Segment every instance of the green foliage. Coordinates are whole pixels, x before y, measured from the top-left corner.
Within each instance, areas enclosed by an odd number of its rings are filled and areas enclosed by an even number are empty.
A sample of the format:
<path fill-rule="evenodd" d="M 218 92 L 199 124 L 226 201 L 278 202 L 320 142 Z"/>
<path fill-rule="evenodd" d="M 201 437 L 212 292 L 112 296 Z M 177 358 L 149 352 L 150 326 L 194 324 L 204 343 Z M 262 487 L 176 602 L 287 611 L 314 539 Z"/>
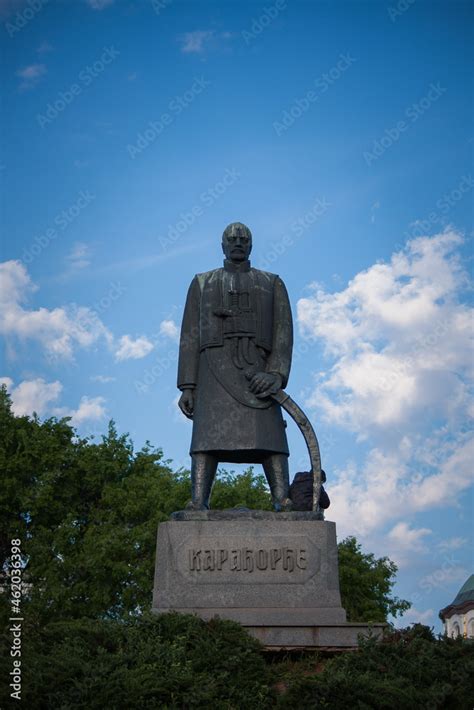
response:
<path fill-rule="evenodd" d="M 374 555 L 363 553 L 360 546 L 354 537 L 349 537 L 338 544 L 340 587 L 341 591 L 342 605 L 346 609 L 348 621 L 357 622 L 385 622 L 390 614 L 395 617 L 404 613 L 411 605 L 408 601 L 392 596 L 392 589 L 394 585 L 397 567 L 393 562 L 386 557 L 376 559 Z"/>
<path fill-rule="evenodd" d="M 343 654 L 324 663 L 322 668 L 314 668 L 312 673 L 308 671 L 307 660 L 300 671 L 295 666 L 291 675 L 287 675 L 287 689 L 279 698 L 276 708 L 336 708 L 340 710 L 366 710 L 373 708 L 379 710 L 412 710 L 419 707 L 435 710 L 459 710 L 471 708 L 474 695 L 474 645 L 466 641 L 443 638 L 436 640 L 428 627 L 416 625 L 412 628 L 400 631 L 389 631 L 381 644 L 372 639 L 362 642 L 359 652 Z M 274 674 L 278 677 L 278 668 L 274 668 Z"/>
<path fill-rule="evenodd" d="M 220 470 L 212 492 L 212 507 L 219 509 L 234 508 L 232 507 L 243 506 L 253 509 L 268 510 L 272 510 L 271 498 L 264 475 L 260 474 L 255 474 L 251 466 L 247 471 L 238 475 L 232 472 L 228 472 L 224 470 Z"/>
<path fill-rule="evenodd" d="M 0 395 L 0 465 L 3 485 L 0 494 L 0 539 L 4 541 L 3 561 L 7 560 L 9 542 L 12 537 L 21 538 L 25 564 L 24 577 L 30 587 L 27 599 L 29 615 L 38 615 L 40 619 L 112 616 L 127 616 L 149 606 L 157 524 L 168 517 L 174 507 L 182 508 L 188 495 L 189 477 L 186 473 L 174 474 L 162 457 L 162 451 L 147 445 L 136 455 L 127 436 L 118 436 L 113 423 L 100 443 L 78 438 L 68 421 L 51 419 L 41 423 L 35 418 L 13 417 L 4 389 Z"/>
<path fill-rule="evenodd" d="M 268 708 L 271 695 L 270 674 L 260 650 L 260 645 L 233 622 L 217 620 L 206 623 L 196 617 L 176 614 L 166 614 L 158 617 L 147 616 L 123 623 L 115 620 L 80 620 L 51 623 L 40 629 L 26 628 L 24 634 L 22 700 L 25 705 L 40 710 L 54 708 L 81 708 L 85 710 L 102 709 L 114 710 L 133 708 Z M 2 677 L 7 678 L 11 663 L 6 659 L 0 666 Z M 5 708 L 9 692 L 4 683 L 0 703 Z"/>

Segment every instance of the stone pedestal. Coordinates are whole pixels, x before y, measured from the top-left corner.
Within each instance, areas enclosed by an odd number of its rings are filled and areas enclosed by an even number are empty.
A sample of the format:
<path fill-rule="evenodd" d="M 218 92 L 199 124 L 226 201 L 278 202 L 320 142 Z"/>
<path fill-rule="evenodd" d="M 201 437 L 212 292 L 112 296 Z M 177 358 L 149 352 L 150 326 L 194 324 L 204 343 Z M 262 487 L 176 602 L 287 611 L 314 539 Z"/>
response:
<path fill-rule="evenodd" d="M 312 513 L 274 513 L 261 511 L 205 512 L 174 514 L 179 518 L 159 525 L 158 534 L 153 609 L 156 613 L 171 611 L 196 614 L 205 619 L 220 617 L 237 621 L 269 648 L 356 648 L 358 633 L 369 634 L 367 624 L 346 624 L 346 615 L 340 601 L 335 523 L 318 520 Z M 380 633 L 382 625 L 378 625 L 371 632 Z"/>

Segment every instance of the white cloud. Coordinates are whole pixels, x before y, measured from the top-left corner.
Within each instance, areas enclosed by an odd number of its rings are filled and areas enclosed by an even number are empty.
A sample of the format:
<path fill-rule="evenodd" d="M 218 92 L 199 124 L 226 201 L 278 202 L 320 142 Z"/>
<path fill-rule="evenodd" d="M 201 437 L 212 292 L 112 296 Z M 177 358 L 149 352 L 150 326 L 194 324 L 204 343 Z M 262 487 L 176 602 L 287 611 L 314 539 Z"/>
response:
<path fill-rule="evenodd" d="M 181 36 L 181 51 L 184 53 L 200 53 L 204 51 L 204 46 L 212 37 L 214 33 L 212 30 L 201 31 L 203 30 L 196 30 L 198 31 L 188 32 Z"/>
<path fill-rule="evenodd" d="M 11 347 L 13 341 L 23 342 L 29 340 L 38 342 L 44 349 L 49 358 L 73 359 L 75 347 L 88 348 L 102 341 L 114 352 L 118 361 L 145 357 L 155 347 L 144 335 L 134 340 L 130 335 L 124 335 L 116 342 L 112 334 L 93 309 L 72 304 L 50 310 L 43 308 L 29 310 L 22 305 L 37 288 L 32 282 L 25 267 L 20 261 L 11 261 L 0 263 L 0 331 L 7 339 L 7 346 Z M 86 245 L 79 244 L 73 251 L 73 257 L 78 259 L 81 267 L 85 266 L 81 262 L 88 249 L 81 248 Z"/>
<path fill-rule="evenodd" d="M 15 415 L 19 416 L 28 415 L 32 415 L 34 411 L 41 417 L 48 410 L 50 403 L 57 400 L 62 391 L 62 384 L 58 381 L 48 383 L 42 378 L 37 378 L 33 380 L 25 380 L 15 387 L 11 378 L 5 377 L 0 379 L 0 384 L 6 384 L 12 400 L 12 409 Z"/>
<path fill-rule="evenodd" d="M 9 338 L 16 338 L 21 341 L 34 340 L 41 344 L 49 357 L 72 359 L 75 346 L 88 348 L 103 338 L 110 345 L 113 339 L 111 334 L 94 311 L 88 308 L 74 305 L 52 309 L 40 308 L 36 310 L 28 310 L 21 305 L 36 288 L 23 265 L 18 261 L 10 261 L 0 264 L 0 333 Z"/>
<path fill-rule="evenodd" d="M 445 551 L 449 551 L 459 549 L 465 546 L 468 542 L 467 538 L 457 537 L 451 537 L 440 542 L 438 546 L 440 550 Z"/>
<path fill-rule="evenodd" d="M 90 377 L 91 381 L 98 382 L 104 384 L 110 383 L 116 381 L 116 378 L 112 376 L 108 376 L 100 375 L 101 374 L 93 376 Z"/>
<path fill-rule="evenodd" d="M 160 324 L 159 334 L 163 336 L 167 337 L 176 342 L 180 341 L 179 340 L 179 330 L 177 324 L 171 319 L 166 319 L 168 320 L 163 320 Z"/>
<path fill-rule="evenodd" d="M 94 397 L 82 396 L 77 409 L 70 409 L 63 407 L 51 407 L 51 404 L 57 401 L 63 390 L 63 386 L 59 381 L 47 382 L 42 378 L 38 378 L 31 380 L 24 380 L 16 386 L 10 377 L 0 377 L 0 385 L 5 384 L 12 400 L 12 410 L 16 416 L 31 415 L 35 412 L 38 416 L 51 415 L 59 417 L 71 417 L 71 425 L 80 426 L 86 421 L 96 421 L 102 419 L 106 416 L 105 399 L 100 396 Z"/>
<path fill-rule="evenodd" d="M 370 443 L 371 448 L 361 465 L 349 464 L 329 481 L 331 517 L 338 521 L 339 535 L 356 534 L 362 538 L 372 536 L 372 546 L 385 531 L 384 541 L 404 563 L 411 553 L 424 552 L 423 538 L 430 532 L 425 528 L 410 528 L 405 519 L 423 511 L 457 504 L 459 497 L 473 482 L 474 441 L 470 424 L 473 365 L 472 350 L 472 310 L 461 301 L 469 283 L 458 252 L 463 238 L 452 230 L 430 237 L 421 237 L 408 242 L 406 249 L 393 255 L 389 263 L 378 263 L 357 274 L 342 291 L 330 293 L 315 284 L 312 295 L 298 301 L 298 319 L 302 336 L 321 341 L 330 364 L 327 372 L 318 374 L 308 404 L 319 412 L 326 421 L 356 433 L 359 439 Z"/>
<path fill-rule="evenodd" d="M 454 439 L 449 446 L 438 445 L 436 449 L 437 463 L 433 466 L 425 466 L 422 462 L 424 442 L 419 443 L 419 448 L 404 451 L 402 446 L 397 450 L 372 449 L 361 466 L 350 465 L 338 475 L 336 481 L 328 486 L 331 503 L 331 518 L 337 520 L 340 535 L 355 534 L 364 538 L 388 523 L 408 515 L 455 504 L 460 493 L 468 488 L 473 482 L 472 463 L 474 455 L 474 443 L 472 437 L 462 436 Z"/>
<path fill-rule="evenodd" d="M 396 623 L 397 628 L 404 627 L 410 624 L 418 623 L 430 626 L 436 621 L 437 615 L 432 608 L 422 611 L 414 607 L 413 607 L 406 611 L 401 618 L 397 618 Z"/>
<path fill-rule="evenodd" d="M 90 265 L 90 253 L 91 251 L 89 246 L 83 242 L 76 242 L 73 246 L 70 252 L 66 258 L 72 270 L 78 270 L 83 269 Z"/>
<path fill-rule="evenodd" d="M 456 248 L 463 242 L 459 234 L 446 232 L 431 238 L 423 237 L 409 241 L 406 251 L 394 254 L 389 264 L 378 263 L 356 276 L 343 291 L 331 294 L 317 288 L 313 295 L 298 302 L 298 318 L 302 334 L 307 337 L 320 339 L 328 355 L 336 360 L 327 374 L 320 377 L 309 404 L 319 408 L 327 420 L 344 426 L 366 438 L 375 429 L 385 430 L 418 421 L 428 409 L 432 416 L 448 417 L 455 415 L 465 418 L 469 401 L 467 379 L 473 375 L 472 341 L 472 310 L 457 299 L 467 280 Z"/>
<path fill-rule="evenodd" d="M 43 64 L 32 64 L 17 70 L 16 75 L 21 79 L 20 88 L 22 90 L 26 90 L 34 87 L 47 72 L 47 67 Z"/>
<path fill-rule="evenodd" d="M 67 416 L 71 416 L 71 424 L 74 426 L 79 426 L 86 421 L 95 421 L 103 419 L 106 415 L 106 410 L 104 405 L 105 400 L 102 396 L 92 397 L 83 396 L 80 401 L 79 406 L 76 410 L 71 410 Z"/>
<path fill-rule="evenodd" d="M 387 553 L 392 560 L 400 567 L 405 566 L 414 557 L 413 553 L 426 553 L 428 549 L 423 539 L 433 532 L 428 528 L 412 528 L 406 521 L 400 521 L 390 530 L 387 536 Z"/>
<path fill-rule="evenodd" d="M 405 549 L 420 550 L 425 549 L 423 538 L 432 533 L 431 529 L 425 528 L 413 529 L 405 522 L 398 522 L 388 534 L 388 538 L 397 544 L 400 548 Z"/>
<path fill-rule="evenodd" d="M 154 347 L 153 343 L 149 341 L 146 337 L 142 336 L 134 340 L 129 335 L 125 335 L 120 338 L 119 345 L 115 353 L 117 361 L 121 361 L 129 359 L 139 359 L 144 357 L 149 354 Z"/>

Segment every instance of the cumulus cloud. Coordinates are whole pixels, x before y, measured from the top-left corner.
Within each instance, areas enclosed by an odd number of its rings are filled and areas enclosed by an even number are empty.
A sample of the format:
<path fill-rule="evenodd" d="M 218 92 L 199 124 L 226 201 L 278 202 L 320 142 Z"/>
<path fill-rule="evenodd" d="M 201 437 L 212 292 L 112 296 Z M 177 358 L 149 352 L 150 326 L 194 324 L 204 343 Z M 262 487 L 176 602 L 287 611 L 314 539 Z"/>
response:
<path fill-rule="evenodd" d="M 48 383 L 42 378 L 38 378 L 31 380 L 25 380 L 15 387 L 12 378 L 4 377 L 0 379 L 0 384 L 5 384 L 10 394 L 12 401 L 12 410 L 16 416 L 32 415 L 35 411 L 38 416 L 43 416 L 49 407 L 50 403 L 57 400 L 62 391 L 62 384 L 58 381 Z"/>
<path fill-rule="evenodd" d="M 71 305 L 52 309 L 40 308 L 36 310 L 29 310 L 23 305 L 29 296 L 37 290 L 30 278 L 24 265 L 18 261 L 9 261 L 0 264 L 0 333 L 5 336 L 10 344 L 14 341 L 24 342 L 30 340 L 38 342 L 44 349 L 49 358 L 73 359 L 74 352 L 77 347 L 88 348 L 102 341 L 114 352 L 118 361 L 143 358 L 155 347 L 144 335 L 134 340 L 130 335 L 124 335 L 116 342 L 112 334 L 92 308 Z M 85 255 L 89 252 L 80 245 L 73 252 L 74 258 L 79 260 L 80 268 L 84 267 Z"/>
<path fill-rule="evenodd" d="M 111 344 L 113 337 L 94 311 L 88 308 L 74 305 L 52 309 L 40 308 L 36 310 L 28 310 L 22 305 L 37 288 L 32 282 L 24 265 L 17 261 L 8 261 L 0 264 L 0 333 L 10 339 L 15 338 L 20 341 L 33 340 L 39 342 L 44 348 L 48 356 L 69 359 L 73 358 L 74 347 L 89 347 L 102 339 Z"/>
<path fill-rule="evenodd" d="M 188 32 L 182 35 L 181 40 L 181 51 L 184 53 L 203 53 L 205 46 L 213 36 L 213 30 L 195 30 L 197 31 Z"/>
<path fill-rule="evenodd" d="M 153 343 L 149 341 L 146 337 L 142 336 L 134 340 L 131 336 L 125 335 L 120 338 L 118 347 L 115 354 L 117 360 L 120 361 L 131 359 L 139 359 L 144 357 L 149 354 L 154 347 Z"/>
<path fill-rule="evenodd" d="M 69 410 L 66 414 L 62 414 L 62 416 L 71 416 L 71 424 L 74 426 L 80 426 L 86 421 L 95 421 L 103 419 L 106 416 L 105 401 L 104 397 L 99 396 L 95 397 L 91 397 L 83 396 L 80 401 L 78 408 L 74 410 Z"/>
<path fill-rule="evenodd" d="M 356 275 L 343 290 L 332 294 L 315 284 L 311 295 L 298 301 L 298 322 L 303 337 L 321 342 L 330 366 L 325 373 L 318 373 L 307 404 L 314 409 L 328 422 L 355 433 L 360 441 L 367 441 L 370 449 L 363 462 L 347 464 L 329 485 L 332 517 L 338 521 L 339 534 L 355 534 L 364 538 L 384 529 L 386 542 L 401 560 L 411 550 L 418 553 L 425 550 L 424 540 L 430 533 L 426 528 L 411 528 L 404 518 L 428 510 L 456 504 L 460 494 L 471 485 L 474 442 L 471 430 L 472 354 L 472 310 L 462 300 L 469 282 L 462 265 L 459 248 L 464 240 L 458 233 L 449 230 L 431 237 L 421 237 L 411 240 L 403 251 L 393 254 L 388 263 L 377 263 Z"/>
<path fill-rule="evenodd" d="M 163 320 L 160 324 L 159 334 L 165 337 L 169 338 L 177 343 L 179 340 L 179 330 L 177 324 L 171 319 Z"/>
<path fill-rule="evenodd" d="M 20 416 L 26 415 L 30 416 L 35 412 L 38 416 L 53 415 L 59 417 L 71 417 L 71 423 L 75 426 L 79 426 L 88 421 L 96 421 L 104 418 L 106 414 L 104 397 L 94 397 L 82 396 L 77 410 L 64 407 L 50 406 L 58 401 L 64 387 L 59 381 L 47 382 L 42 378 L 38 378 L 23 381 L 16 386 L 10 377 L 0 377 L 0 385 L 5 385 L 11 397 L 12 403 L 12 409 L 15 415 Z"/>
<path fill-rule="evenodd" d="M 387 552 L 392 560 L 401 568 L 412 558 L 413 553 L 424 553 L 429 550 L 425 543 L 424 538 L 432 534 L 431 528 L 412 528 L 406 521 L 400 521 L 390 530 L 387 536 Z"/>
<path fill-rule="evenodd" d="M 298 301 L 298 318 L 302 334 L 309 338 L 318 338 L 323 343 L 328 356 L 335 359 L 328 373 L 321 376 L 309 403 L 320 409 L 327 420 L 345 426 L 365 438 L 376 429 L 394 429 L 399 425 L 418 421 L 421 413 L 428 409 L 435 416 L 464 415 L 467 411 L 469 390 L 466 378 L 472 380 L 473 369 L 472 348 L 472 309 L 458 301 L 467 279 L 457 249 L 462 241 L 461 236 L 451 231 L 431 237 L 420 237 L 409 242 L 405 251 L 394 254 L 390 263 L 378 263 L 358 274 L 343 291 L 333 294 L 316 287 L 312 296 Z"/>

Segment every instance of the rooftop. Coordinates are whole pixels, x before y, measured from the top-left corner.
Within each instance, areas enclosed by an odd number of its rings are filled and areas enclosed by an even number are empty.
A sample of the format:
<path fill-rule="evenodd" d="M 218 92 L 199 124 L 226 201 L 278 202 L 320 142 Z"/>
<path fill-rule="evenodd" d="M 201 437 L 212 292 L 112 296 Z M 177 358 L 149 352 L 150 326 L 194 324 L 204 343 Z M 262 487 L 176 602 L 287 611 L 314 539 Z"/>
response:
<path fill-rule="evenodd" d="M 474 575 L 472 573 L 460 589 L 453 602 L 439 612 L 439 616 L 443 621 L 446 617 L 450 617 L 453 613 L 466 611 L 470 608 L 474 607 Z"/>

